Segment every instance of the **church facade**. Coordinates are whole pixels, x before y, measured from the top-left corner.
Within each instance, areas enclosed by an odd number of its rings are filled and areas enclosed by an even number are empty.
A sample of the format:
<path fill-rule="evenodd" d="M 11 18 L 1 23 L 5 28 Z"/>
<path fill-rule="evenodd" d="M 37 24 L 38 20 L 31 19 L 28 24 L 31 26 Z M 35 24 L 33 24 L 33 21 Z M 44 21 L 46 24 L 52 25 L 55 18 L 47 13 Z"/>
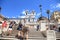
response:
<path fill-rule="evenodd" d="M 8 22 L 13 21 L 14 21 L 18 24 L 20 21 L 23 25 L 27 25 L 31 27 L 33 26 L 33 27 L 37 26 L 38 22 L 37 24 L 37 19 L 35 17 L 35 11 L 32 11 L 30 14 L 26 9 L 25 14 L 26 15 L 22 17 L 22 16 L 19 18 L 6 18 Z"/>

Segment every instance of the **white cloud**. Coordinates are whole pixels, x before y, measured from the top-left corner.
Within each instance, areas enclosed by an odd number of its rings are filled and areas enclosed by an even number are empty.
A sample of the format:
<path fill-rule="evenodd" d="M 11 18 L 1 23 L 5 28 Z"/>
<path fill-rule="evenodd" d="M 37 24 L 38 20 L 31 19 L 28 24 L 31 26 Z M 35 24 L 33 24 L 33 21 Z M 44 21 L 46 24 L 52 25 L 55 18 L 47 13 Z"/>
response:
<path fill-rule="evenodd" d="M 11 17 L 5 16 L 6 18 L 10 18 Z"/>
<path fill-rule="evenodd" d="M 12 18 L 17 18 L 13 16 Z"/>
<path fill-rule="evenodd" d="M 20 18 L 20 16 L 17 17 Z"/>
<path fill-rule="evenodd" d="M 20 18 L 25 18 L 25 16 L 20 16 Z"/>
<path fill-rule="evenodd" d="M 7 17 L 5 18 L 9 18 L 11 17 Z"/>
<path fill-rule="evenodd" d="M 25 18 L 25 16 L 18 16 L 18 18 Z"/>
<path fill-rule="evenodd" d="M 56 5 L 52 4 L 50 5 L 51 9 L 54 8 L 56 8 Z"/>
<path fill-rule="evenodd" d="M 42 13 L 37 13 L 36 16 L 40 16 L 41 14 Z"/>
<path fill-rule="evenodd" d="M 25 14 L 25 11 L 22 11 L 22 14 Z"/>
<path fill-rule="evenodd" d="M 55 6 L 58 8 L 60 8 L 60 3 L 59 3 Z"/>
<path fill-rule="evenodd" d="M 58 4 L 51 4 L 50 7 L 53 8 L 60 8 L 60 3 L 56 3 Z"/>
<path fill-rule="evenodd" d="M 28 10 L 24 10 L 23 9 L 22 14 L 25 14 L 25 11 L 30 11 Z"/>

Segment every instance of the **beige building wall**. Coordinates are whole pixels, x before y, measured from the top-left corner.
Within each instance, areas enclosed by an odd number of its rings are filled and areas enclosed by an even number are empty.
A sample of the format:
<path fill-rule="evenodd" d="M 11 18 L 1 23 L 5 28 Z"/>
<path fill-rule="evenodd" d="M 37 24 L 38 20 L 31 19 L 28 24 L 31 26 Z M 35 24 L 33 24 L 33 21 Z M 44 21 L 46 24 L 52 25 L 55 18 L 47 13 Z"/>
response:
<path fill-rule="evenodd" d="M 4 18 L 0 18 L 0 21 L 4 20 L 2 19 Z"/>
<path fill-rule="evenodd" d="M 60 19 L 58 19 L 58 23 L 60 23 Z"/>
<path fill-rule="evenodd" d="M 58 12 L 54 12 L 54 17 L 55 19 L 59 17 L 60 17 L 60 14 L 59 16 L 60 12 L 56 11 Z"/>
<path fill-rule="evenodd" d="M 56 11 L 52 14 L 51 19 L 59 21 L 57 22 L 60 23 L 60 11 Z"/>

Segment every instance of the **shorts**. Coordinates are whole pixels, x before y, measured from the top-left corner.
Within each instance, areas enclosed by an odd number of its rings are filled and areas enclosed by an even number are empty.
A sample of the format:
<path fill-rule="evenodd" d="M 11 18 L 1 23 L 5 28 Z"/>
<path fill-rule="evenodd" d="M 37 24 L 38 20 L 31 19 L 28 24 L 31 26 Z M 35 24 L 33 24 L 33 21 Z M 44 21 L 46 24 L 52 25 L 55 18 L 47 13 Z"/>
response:
<path fill-rule="evenodd" d="M 7 28 L 3 28 L 2 31 L 5 32 L 7 31 Z"/>
<path fill-rule="evenodd" d="M 10 30 L 12 30 L 12 28 L 7 29 Z"/>
<path fill-rule="evenodd" d="M 22 31 L 22 28 L 19 28 L 18 26 L 17 30 Z"/>

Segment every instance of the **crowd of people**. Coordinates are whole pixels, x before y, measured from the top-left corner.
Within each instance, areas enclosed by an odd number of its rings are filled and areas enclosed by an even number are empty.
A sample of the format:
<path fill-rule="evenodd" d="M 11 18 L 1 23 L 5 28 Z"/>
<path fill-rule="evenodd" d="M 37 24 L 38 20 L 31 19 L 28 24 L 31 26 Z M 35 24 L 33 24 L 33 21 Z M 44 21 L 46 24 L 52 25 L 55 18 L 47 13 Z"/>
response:
<path fill-rule="evenodd" d="M 22 23 L 20 22 L 17 29 L 18 30 L 18 34 L 15 36 L 19 39 L 20 37 L 20 39 L 24 39 L 28 40 L 28 30 L 29 32 L 28 26 L 20 24 Z"/>
<path fill-rule="evenodd" d="M 0 36 L 2 37 L 7 36 L 11 36 L 11 35 L 13 31 L 14 26 L 15 28 L 14 24 L 15 26 L 16 24 L 12 21 L 11 20 L 9 24 L 8 25 L 6 20 L 5 20 L 0 27 Z M 24 25 L 20 22 L 17 24 L 17 29 L 16 30 L 18 31 L 16 35 L 14 36 L 17 38 L 23 40 L 24 39 L 28 40 L 28 35 L 29 29 L 28 25 Z M 59 29 L 59 33 L 60 31 L 60 27 L 58 28 L 56 26 L 54 26 L 52 27 L 51 25 L 50 30 L 54 30 L 57 31 L 57 29 Z M 40 26 L 38 25 L 37 24 L 36 31 L 40 31 Z M 48 30 L 48 25 L 46 25 L 46 29 Z M 43 32 L 40 32 L 44 35 L 46 33 L 43 34 Z"/>
<path fill-rule="evenodd" d="M 28 32 L 29 30 L 27 25 L 23 25 L 20 21 L 19 23 L 16 30 L 19 32 L 15 35 L 16 38 L 24 40 L 23 39 L 29 40 L 28 39 Z M 11 35 L 13 30 L 13 26 L 15 25 L 14 22 L 11 21 L 8 25 L 6 21 L 6 19 L 2 24 L 2 26 L 0 26 L 1 31 L 0 29 L 1 34 L 0 32 L 1 37 L 8 36 L 10 36 Z"/>
<path fill-rule="evenodd" d="M 50 29 L 50 30 L 54 30 L 55 31 L 60 32 L 60 28 L 58 24 L 57 26 L 55 25 L 52 26 L 51 24 Z"/>

